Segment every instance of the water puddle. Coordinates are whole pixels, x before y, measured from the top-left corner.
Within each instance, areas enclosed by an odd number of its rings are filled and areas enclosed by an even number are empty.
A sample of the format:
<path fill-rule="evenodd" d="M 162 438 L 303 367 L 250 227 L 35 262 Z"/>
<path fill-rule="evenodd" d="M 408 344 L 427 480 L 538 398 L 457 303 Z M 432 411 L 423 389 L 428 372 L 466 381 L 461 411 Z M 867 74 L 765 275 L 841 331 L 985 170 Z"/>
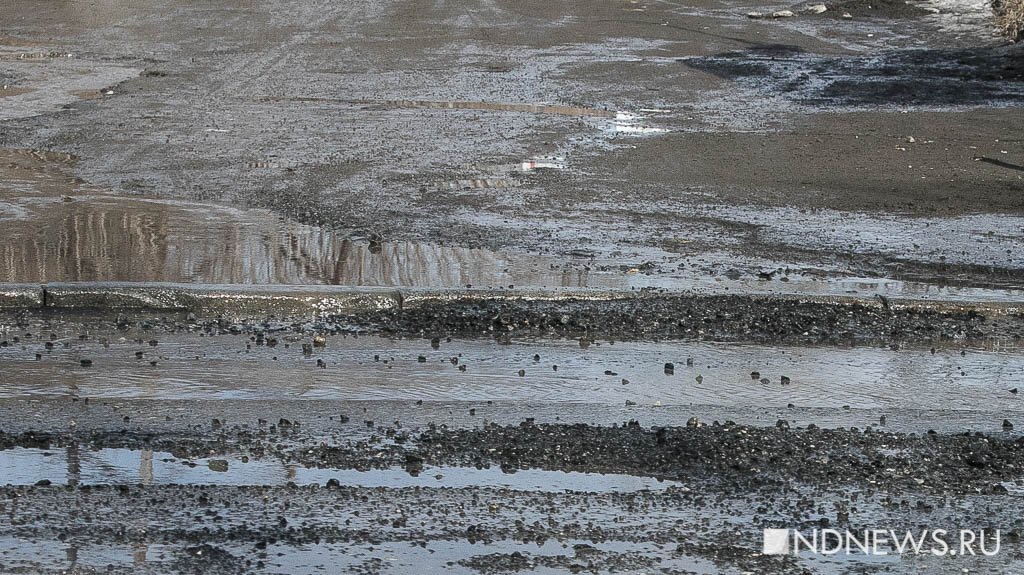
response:
<path fill-rule="evenodd" d="M 39 573 L 52 572 L 67 573 L 90 572 L 105 570 L 110 566 L 118 566 L 143 571 L 147 564 L 162 563 L 169 561 L 177 554 L 183 553 L 185 549 L 170 545 L 143 542 L 118 544 L 76 544 L 64 542 L 13 537 L 0 537 L 0 564 L 5 571 L 13 573 Z"/>
<path fill-rule="evenodd" d="M 69 281 L 196 282 L 226 284 L 307 284 L 444 287 L 502 287 L 510 285 L 629 288 L 632 279 L 620 273 L 597 273 L 568 258 L 500 254 L 486 250 L 415 243 L 358 240 L 339 232 L 287 222 L 264 210 L 242 210 L 225 206 L 137 196 L 123 197 L 90 188 L 69 174 L 76 159 L 71 155 L 35 150 L 1 150 L 0 155 L 0 220 L 6 241 L 0 246 L 0 281 L 18 283 Z M 457 182 L 472 187 L 499 187 L 513 184 L 507 179 Z"/>
<path fill-rule="evenodd" d="M 474 542 L 465 540 L 431 539 L 422 546 L 408 541 L 382 541 L 371 544 L 344 542 L 292 543 L 278 542 L 267 545 L 264 549 L 254 550 L 252 544 L 220 543 L 205 551 L 233 557 L 241 564 L 245 557 L 260 561 L 260 573 L 290 575 L 353 572 L 394 573 L 450 573 L 460 575 L 475 575 L 492 572 L 510 572 L 519 568 L 501 569 L 501 561 L 507 560 L 521 568 L 524 561 L 530 564 L 528 572 L 537 575 L 566 574 L 570 564 L 581 566 L 610 557 L 629 566 L 641 562 L 697 575 L 715 575 L 722 573 L 711 560 L 680 554 L 673 544 L 663 544 L 609 540 L 596 541 L 576 539 L 529 542 L 509 540 Z M 184 560 L 193 569 L 202 564 L 202 548 L 180 544 L 160 544 L 148 542 L 98 544 L 90 541 L 35 541 L 13 537 L 0 537 L 0 564 L 17 572 L 34 572 L 42 566 L 65 569 L 70 572 L 128 568 L 143 572 Z"/>
<path fill-rule="evenodd" d="M 992 343 L 986 348 L 941 347 L 894 350 L 887 347 L 799 347 L 697 342 L 595 342 L 583 347 L 576 341 L 518 341 L 507 344 L 485 340 L 441 342 L 435 350 L 424 340 L 393 340 L 377 337 L 333 337 L 306 356 L 299 341 L 253 342 L 244 336 L 163 336 L 156 347 L 134 341 L 59 340 L 48 346 L 49 337 L 18 338 L 9 332 L 0 334 L 8 346 L 0 346 L 0 398 L 63 397 L 166 399 L 296 399 L 429 401 L 434 402 L 560 402 L 612 406 L 702 406 L 783 408 L 792 403 L 803 408 L 906 409 L 956 409 L 1024 411 L 1024 401 L 1008 390 L 1018 388 L 1024 375 L 1024 355 L 1016 342 Z"/>
<path fill-rule="evenodd" d="M 568 222 L 531 221 L 529 225 L 551 231 L 552 238 L 563 238 L 564 254 L 503 253 L 484 249 L 353 237 L 344 232 L 287 222 L 269 211 L 144 196 L 121 196 L 91 187 L 71 174 L 77 160 L 73 155 L 40 150 L 0 149 L 0 220 L 5 240 L 0 246 L 0 282 L 17 283 L 71 282 L 135 282 L 375 286 L 442 288 L 595 288 L 621 290 L 660 288 L 721 293 L 888 296 L 961 301 L 1022 301 L 1021 291 L 947 287 L 881 278 L 868 279 L 842 277 L 842 269 L 828 272 L 835 277 L 802 275 L 798 271 L 765 279 L 757 273 L 762 265 L 785 266 L 779 262 L 746 261 L 735 253 L 705 251 L 691 263 L 691 256 L 646 247 L 603 253 L 579 247 L 579 236 L 601 241 L 597 233 L 618 233 L 618 229 L 572 227 Z M 1019 240 L 1024 234 L 1020 217 L 984 216 L 927 220 L 870 217 L 834 212 L 806 214 L 780 209 L 767 219 L 764 211 L 711 205 L 699 211 L 708 217 L 763 226 L 762 238 L 786 244 L 963 263 L 981 263 L 1006 267 L 1024 267 Z M 486 189 L 518 186 L 514 175 L 565 168 L 563 157 L 540 157 L 504 167 L 504 172 L 491 177 L 444 182 L 451 189 Z M 500 227 L 510 225 L 467 212 L 465 221 Z"/>
<path fill-rule="evenodd" d="M 670 132 L 664 128 L 649 125 L 645 123 L 645 115 L 619 111 L 615 114 L 614 121 L 605 129 L 614 133 L 640 135 L 664 133 Z M 661 113 L 664 111 L 659 110 L 657 111 L 648 113 Z"/>
<path fill-rule="evenodd" d="M 32 485 L 44 480 L 55 484 L 78 485 L 209 485 L 232 486 L 283 486 L 290 482 L 300 485 L 323 484 L 335 479 L 341 486 L 377 488 L 437 487 L 444 488 L 489 487 L 525 491 L 625 492 L 666 489 L 671 486 L 680 486 L 678 482 L 630 475 L 551 471 L 534 469 L 506 471 L 496 467 L 482 469 L 463 467 L 425 467 L 412 471 L 400 468 L 364 470 L 307 467 L 270 458 L 254 459 L 232 456 L 191 459 L 178 458 L 168 452 L 114 448 L 93 450 L 74 445 L 58 449 L 14 448 L 0 451 L 0 485 Z"/>

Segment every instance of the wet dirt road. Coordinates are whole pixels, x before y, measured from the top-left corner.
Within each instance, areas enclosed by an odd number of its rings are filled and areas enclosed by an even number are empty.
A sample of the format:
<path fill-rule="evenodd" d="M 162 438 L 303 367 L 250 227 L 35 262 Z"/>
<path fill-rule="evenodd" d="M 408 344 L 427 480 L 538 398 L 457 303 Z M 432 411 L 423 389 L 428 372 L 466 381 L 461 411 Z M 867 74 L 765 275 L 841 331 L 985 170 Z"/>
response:
<path fill-rule="evenodd" d="M 1022 570 L 1024 453 L 1021 449 L 1024 314 L 1024 54 L 994 37 L 984 1 L 754 4 L 732 1 L 456 2 L 48 2 L 26 0 L 0 11 L 0 573 L 582 573 L 1009 573 Z M 998 554 L 762 555 L 762 529 L 919 529 L 998 533 Z"/>
<path fill-rule="evenodd" d="M 0 73 L 6 88 L 0 130 L 2 177 L 0 216 L 12 234 L 4 255 L 6 281 L 124 280 L 287 283 L 384 281 L 322 266 L 346 239 L 427 251 L 473 248 L 499 252 L 474 256 L 485 260 L 544 256 L 535 265 L 571 269 L 562 277 L 532 278 L 540 284 L 578 283 L 579 261 L 667 276 L 665 285 L 684 286 L 698 278 L 735 276 L 751 279 L 776 270 L 818 278 L 880 278 L 980 286 L 1019 287 L 1022 265 L 1020 105 L 1024 92 L 1019 52 L 1001 46 L 971 2 L 899 11 L 897 4 L 837 6 L 823 13 L 757 21 L 744 4 L 611 1 L 566 8 L 545 3 L 311 3 L 301 10 L 283 10 L 272 3 L 179 3 L 172 9 L 110 1 L 53 5 L 29 1 L 9 8 L 0 45 Z M 18 229 L 18 221 L 45 221 L 63 234 Z M 99 240 L 127 255 L 118 266 L 94 246 Z M 281 258 L 318 270 L 282 270 Z M 260 271 L 245 268 L 238 258 L 265 263 Z M 271 214 L 230 211 L 253 207 L 270 208 Z M 636 285 L 621 278 L 601 285 Z"/>

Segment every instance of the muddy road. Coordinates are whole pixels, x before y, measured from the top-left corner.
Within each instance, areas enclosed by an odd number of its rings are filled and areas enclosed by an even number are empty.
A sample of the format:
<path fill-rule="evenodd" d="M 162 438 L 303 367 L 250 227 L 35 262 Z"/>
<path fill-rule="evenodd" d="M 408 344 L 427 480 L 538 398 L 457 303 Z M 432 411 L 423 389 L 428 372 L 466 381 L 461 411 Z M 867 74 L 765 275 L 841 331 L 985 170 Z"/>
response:
<path fill-rule="evenodd" d="M 6 10 L 0 51 L 3 213 L 12 241 L 5 245 L 5 281 L 197 281 L 217 283 L 345 283 L 389 280 L 330 270 L 348 240 L 357 246 L 341 256 L 352 271 L 351 253 L 369 244 L 414 252 L 401 260 L 442 267 L 498 259 L 567 273 L 507 282 L 580 286 L 579 267 L 612 269 L 621 288 L 636 284 L 620 277 L 631 268 L 660 276 L 653 284 L 696 288 L 709 277 L 757 281 L 762 271 L 819 281 L 853 277 L 1005 288 L 1020 286 L 1022 259 L 1020 103 L 1024 100 L 1024 76 L 1019 53 L 994 37 L 985 7 L 969 1 L 901 8 L 895 3 L 838 5 L 818 15 L 793 6 L 792 18 L 751 19 L 749 6 L 727 2 L 631 2 L 623 0 L 567 7 L 548 3 L 315 2 L 298 11 L 269 2 L 148 4 L 19 2 Z M 61 236 L 41 234 L 28 220 L 67 230 Z M 260 271 L 241 269 L 249 257 L 267 262 Z M 101 242 L 128 256 L 96 252 Z"/>
<path fill-rule="evenodd" d="M 704 573 L 1012 573 L 1024 570 L 1024 403 L 1024 113 L 1024 52 L 996 37 L 986 1 L 962 0 L 747 4 L 735 1 L 453 2 L 50 2 L 24 0 L 0 9 L 0 573 Z M 767 528 L 803 534 L 878 530 L 957 534 L 945 551 L 827 552 L 767 553 Z"/>

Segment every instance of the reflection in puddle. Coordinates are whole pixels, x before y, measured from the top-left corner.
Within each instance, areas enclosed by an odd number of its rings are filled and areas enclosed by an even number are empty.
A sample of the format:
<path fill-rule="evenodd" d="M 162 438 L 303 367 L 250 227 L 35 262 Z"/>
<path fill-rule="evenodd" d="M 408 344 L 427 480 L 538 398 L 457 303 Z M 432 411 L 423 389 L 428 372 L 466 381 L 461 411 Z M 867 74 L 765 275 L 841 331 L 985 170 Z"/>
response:
<path fill-rule="evenodd" d="M 592 233 L 591 229 L 564 227 L 551 230 L 564 238 L 565 253 L 552 255 L 502 253 L 481 249 L 408 242 L 361 241 L 337 231 L 287 222 L 269 211 L 138 196 L 123 196 L 92 188 L 70 174 L 77 159 L 72 155 L 50 151 L 0 149 L 0 223 L 5 241 L 0 246 L 0 282 L 21 283 L 108 281 L 228 284 L 287 284 L 450 288 L 479 287 L 628 289 L 650 287 L 736 293 L 785 293 L 811 295 L 872 294 L 925 299 L 993 301 L 1019 300 L 1019 291 L 941 288 L 925 284 L 879 280 L 801 278 L 796 272 L 786 281 L 761 281 L 755 273 L 717 275 L 697 266 L 678 266 L 683 255 L 650 249 L 604 257 L 588 250 L 582 259 L 576 238 Z M 979 237 L 969 242 L 951 232 L 945 245 L 964 246 L 963 257 L 950 252 L 947 262 L 975 256 L 979 262 L 995 261 L 982 256 L 995 254 L 1018 265 L 1019 249 L 1002 250 L 1019 237 L 1019 218 L 1002 217 L 963 224 Z M 848 250 L 850 235 L 875 250 L 911 241 L 922 226 L 906 220 L 861 221 L 840 247 Z M 511 172 L 563 168 L 564 157 L 540 157 L 507 167 L 507 174 L 447 183 L 458 188 L 502 188 L 519 184 Z M 804 242 L 808 236 L 827 246 L 838 240 L 832 216 L 821 222 L 809 217 L 791 226 Z M 735 253 L 707 251 L 700 261 L 742 267 Z M 467 213 L 464 222 L 493 226 L 503 223 Z M 756 218 L 745 208 L 732 208 L 732 219 Z M 935 221 L 924 233 L 950 232 L 941 221 Z M 899 240 L 892 239 L 899 226 L 908 227 Z M 786 230 L 765 229 L 766 237 Z M 552 225 L 537 219 L 534 226 Z M 833 233 L 821 227 L 832 224 Z"/>
<path fill-rule="evenodd" d="M 330 230 L 284 222 L 270 212 L 152 198 L 121 197 L 89 189 L 66 172 L 75 160 L 70 155 L 30 150 L 0 150 L 0 216 L 6 241 L 0 246 L 0 281 L 21 283 L 63 281 L 133 281 L 262 284 L 319 284 L 446 287 L 523 285 L 582 287 L 593 285 L 584 266 L 554 266 L 550 259 L 504 256 L 487 250 L 422 244 L 356 241 Z M 602 287 L 627 287 L 628 278 L 608 273 Z M 500 186 L 500 182 L 484 181 L 484 185 Z"/>
<path fill-rule="evenodd" d="M 551 471 L 532 469 L 507 472 L 497 467 L 482 469 L 463 467 L 426 467 L 413 471 L 397 468 L 364 470 L 325 468 L 310 468 L 272 458 L 252 459 L 231 456 L 194 459 L 181 459 L 168 452 L 114 448 L 91 450 L 72 445 L 61 449 L 14 448 L 0 451 L 0 485 L 32 485 L 45 479 L 55 484 L 80 485 L 115 484 L 180 485 L 278 486 L 293 482 L 299 485 L 324 484 L 333 479 L 343 486 L 400 488 L 409 487 L 444 487 L 448 488 L 491 487 L 530 491 L 560 492 L 567 490 L 586 492 L 625 492 L 663 489 L 681 484 L 677 482 L 630 475 Z"/>

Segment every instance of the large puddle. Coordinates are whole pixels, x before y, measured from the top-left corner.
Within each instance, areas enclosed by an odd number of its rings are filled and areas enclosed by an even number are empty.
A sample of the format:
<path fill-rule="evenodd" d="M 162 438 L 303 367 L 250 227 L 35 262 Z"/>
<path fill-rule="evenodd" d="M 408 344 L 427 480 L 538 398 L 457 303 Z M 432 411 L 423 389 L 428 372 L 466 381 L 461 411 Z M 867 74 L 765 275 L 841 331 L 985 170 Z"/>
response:
<path fill-rule="evenodd" d="M 145 197 L 122 197 L 88 188 L 69 174 L 76 159 L 70 155 L 30 150 L 0 150 L 0 218 L 5 240 L 0 246 L 0 281 L 19 283 L 63 281 L 172 281 L 235 284 L 322 284 L 362 286 L 495 287 L 519 286 L 628 288 L 638 284 L 634 274 L 591 271 L 586 260 L 500 254 L 487 250 L 414 243 L 358 240 L 331 230 L 285 222 L 266 210 L 241 210 L 224 206 Z"/>
<path fill-rule="evenodd" d="M 784 408 L 791 403 L 802 408 L 921 409 L 1024 411 L 1024 400 L 1009 391 L 1024 382 L 1024 355 L 1014 342 L 979 348 L 942 347 L 893 350 L 887 347 L 799 347 L 697 342 L 595 342 L 583 349 L 576 341 L 518 341 L 506 345 L 489 340 L 442 341 L 436 350 L 425 340 L 393 340 L 376 337 L 333 337 L 306 356 L 299 341 L 280 340 L 275 347 L 254 344 L 246 336 L 161 337 L 156 347 L 132 341 L 58 340 L 48 349 L 49 337 L 13 342 L 10 332 L 0 335 L 8 344 L 0 350 L 0 397 L 66 397 L 166 399 L 306 399 L 459 402 L 564 402 L 613 406 L 703 406 Z M 93 361 L 82 367 L 81 359 Z"/>
<path fill-rule="evenodd" d="M 627 475 L 552 471 L 535 469 L 508 471 L 495 467 L 482 469 L 462 467 L 424 467 L 413 472 L 400 468 L 364 470 L 307 467 L 270 458 L 252 459 L 235 456 L 183 459 L 166 452 L 112 448 L 93 450 L 76 445 L 58 449 L 14 448 L 0 451 L 0 485 L 33 485 L 40 481 L 71 485 L 195 485 L 250 486 L 283 486 L 290 482 L 300 485 L 323 484 L 335 479 L 340 485 L 374 488 L 439 487 L 455 488 L 489 487 L 528 491 L 616 492 L 661 489 L 680 484 L 674 481 Z"/>
<path fill-rule="evenodd" d="M 632 289 L 648 287 L 728 293 L 782 293 L 816 295 L 878 294 L 919 299 L 982 301 L 1018 301 L 1024 298 L 1021 291 L 947 287 L 886 279 L 805 277 L 795 273 L 766 280 L 758 276 L 759 262 L 752 262 L 743 273 L 713 274 L 704 267 L 681 266 L 682 256 L 652 249 L 628 254 L 600 254 L 587 250 L 574 250 L 569 242 L 565 253 L 546 255 L 496 252 L 484 249 L 355 238 L 341 232 L 284 221 L 269 211 L 140 196 L 119 196 L 89 187 L 70 173 L 77 159 L 67 154 L 33 150 L 0 150 L 0 220 L 5 241 L 0 244 L 0 282 L 23 283 L 113 281 L 142 282 L 189 282 L 216 284 L 297 284 L 455 288 L 581 288 Z M 523 162 L 522 171 L 563 167 L 562 159 L 542 158 Z M 1012 221 L 995 235 L 985 232 L 975 251 L 1007 235 L 1019 233 Z M 877 238 L 891 222 L 874 226 L 862 221 L 856 238 Z M 702 259 L 743 266 L 736 257 L 722 252 Z M 507 181 L 464 182 L 469 186 L 502 187 Z M 832 238 L 823 234 L 818 240 L 827 244 Z"/>

